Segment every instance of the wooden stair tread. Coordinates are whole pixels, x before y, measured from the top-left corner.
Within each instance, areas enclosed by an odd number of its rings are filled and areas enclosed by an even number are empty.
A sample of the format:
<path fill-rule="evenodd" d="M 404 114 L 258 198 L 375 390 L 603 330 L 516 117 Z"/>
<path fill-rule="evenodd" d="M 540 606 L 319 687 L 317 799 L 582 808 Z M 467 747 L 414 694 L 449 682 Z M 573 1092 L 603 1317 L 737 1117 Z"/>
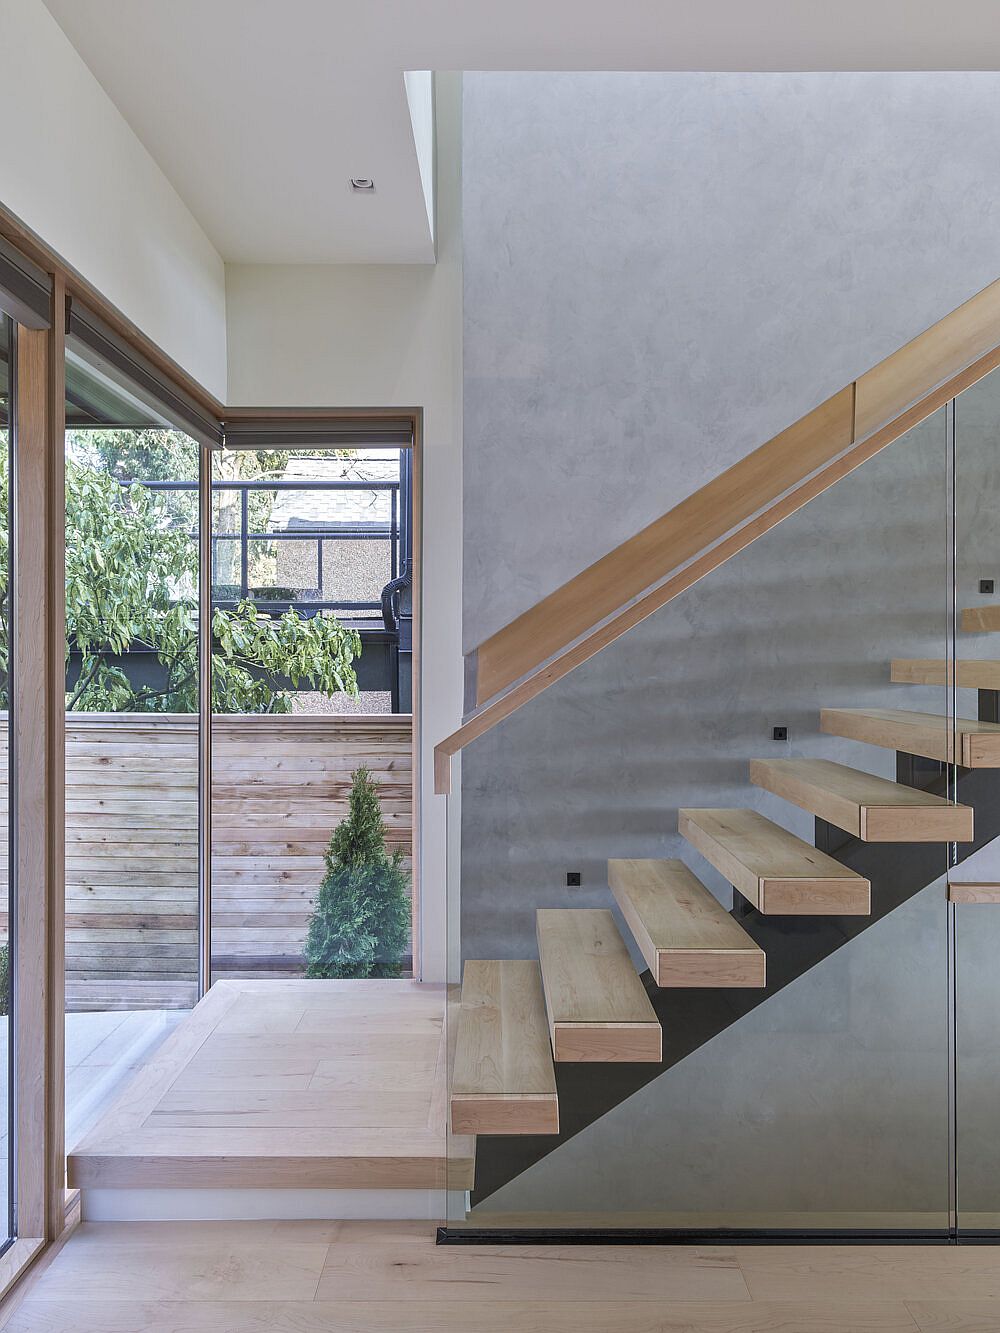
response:
<path fill-rule="evenodd" d="M 608 862 L 609 886 L 659 987 L 688 987 L 721 986 L 760 987 L 765 985 L 765 957 L 764 952 L 681 860 L 613 859 Z"/>
<path fill-rule="evenodd" d="M 557 1091 L 539 966 L 534 960 L 472 961 L 465 962 L 451 1092 L 452 1129 L 455 1134 L 557 1134 L 559 1129 Z"/>
<path fill-rule="evenodd" d="M 793 758 L 774 760 L 751 760 L 750 782 L 869 842 L 924 842 L 971 841 L 973 836 L 973 808 L 824 759 Z"/>
<path fill-rule="evenodd" d="M 752 809 L 735 808 L 731 809 L 680 809 L 679 832 L 762 913 L 784 915 L 866 915 L 870 913 L 870 881 Z"/>
<path fill-rule="evenodd" d="M 948 889 L 948 901 L 961 904 L 1000 904 L 1000 883 L 989 881 L 971 881 L 949 878 Z"/>
<path fill-rule="evenodd" d="M 539 909 L 535 915 L 541 973 L 555 1061 L 599 1061 L 658 1062 L 661 1058 L 662 1030 L 609 909 Z"/>
<path fill-rule="evenodd" d="M 950 684 L 952 679 L 951 662 L 945 659 L 893 659 L 890 668 L 890 678 L 893 683 L 936 685 Z M 957 661 L 956 683 L 959 688 L 1000 690 L 1000 660 L 986 659 Z"/>
<path fill-rule="evenodd" d="M 822 708 L 820 716 L 821 730 L 825 733 L 950 763 L 954 761 L 954 738 L 949 720 L 942 714 L 904 710 L 869 708 L 862 709 Z M 954 724 L 958 742 L 958 764 L 970 768 L 1000 768 L 1000 724 L 960 718 Z"/>
<path fill-rule="evenodd" d="M 960 617 L 960 625 L 962 630 L 966 632 L 992 632 L 1000 630 L 1000 604 L 989 604 L 979 607 L 962 609 Z"/>

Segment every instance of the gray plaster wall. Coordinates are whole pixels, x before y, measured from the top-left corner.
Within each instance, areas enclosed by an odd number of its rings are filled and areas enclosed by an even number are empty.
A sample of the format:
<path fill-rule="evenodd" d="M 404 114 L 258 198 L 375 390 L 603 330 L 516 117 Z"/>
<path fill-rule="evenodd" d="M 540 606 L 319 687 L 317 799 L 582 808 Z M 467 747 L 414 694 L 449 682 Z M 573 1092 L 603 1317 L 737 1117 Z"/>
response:
<path fill-rule="evenodd" d="M 750 759 L 822 756 L 890 778 L 896 774 L 894 753 L 819 733 L 820 707 L 909 707 L 941 713 L 944 733 L 947 709 L 945 688 L 890 684 L 891 658 L 945 656 L 948 604 L 945 426 L 943 410 L 467 749 L 463 759 L 462 932 L 465 958 L 533 957 L 536 907 L 608 907 L 607 858 L 681 856 L 728 907 L 732 888 L 676 833 L 679 807 L 752 806 L 811 842 L 814 822 L 810 814 L 748 784 Z M 581 871 L 581 888 L 565 888 L 566 870 Z M 788 742 L 772 741 L 773 726 L 788 728 Z M 975 696 L 962 700 L 975 716 Z"/>
<path fill-rule="evenodd" d="M 998 75 L 842 75 L 467 75 L 464 112 L 465 308 L 465 641 L 467 649 L 1000 275 Z M 946 712 L 945 690 L 889 685 L 890 657 L 945 655 L 949 576 L 946 522 L 947 421 L 941 412 L 467 750 L 462 765 L 462 956 L 533 957 L 537 906 L 607 906 L 606 858 L 681 855 L 728 906 L 732 890 L 676 833 L 679 806 L 752 805 L 811 841 L 809 815 L 746 784 L 752 756 L 819 755 L 892 777 L 894 755 L 818 734 L 820 706 L 908 707 Z M 932 1214 L 946 1203 L 947 1132 L 942 888 L 939 882 L 566 1144 L 488 1202 L 489 1209 L 591 1210 L 607 1199 L 617 1210 L 721 1210 L 728 1177 L 735 1211 Z M 995 507 L 1000 386 L 990 385 L 959 421 L 964 473 L 959 574 L 964 598 L 1000 558 Z M 978 1162 L 989 1151 L 995 1041 L 966 1008 L 962 1036 L 969 1050 L 965 1161 Z M 983 999 L 987 952 L 970 953 L 967 984 Z M 944 849 L 927 849 L 927 884 L 940 879 Z M 1000 1180 L 996 1170 L 977 1201 L 985 1212 Z M 827 1148 L 817 1152 L 802 1138 L 808 1122 Z M 582 888 L 565 888 L 566 870 L 582 871 Z M 790 728 L 787 745 L 769 739 L 775 724 Z M 975 715 L 975 697 L 961 691 L 960 710 Z"/>
<path fill-rule="evenodd" d="M 469 648 L 1000 275 L 1000 128 L 996 115 L 1000 77 L 993 74 L 473 74 L 466 74 L 463 123 L 465 644 Z"/>

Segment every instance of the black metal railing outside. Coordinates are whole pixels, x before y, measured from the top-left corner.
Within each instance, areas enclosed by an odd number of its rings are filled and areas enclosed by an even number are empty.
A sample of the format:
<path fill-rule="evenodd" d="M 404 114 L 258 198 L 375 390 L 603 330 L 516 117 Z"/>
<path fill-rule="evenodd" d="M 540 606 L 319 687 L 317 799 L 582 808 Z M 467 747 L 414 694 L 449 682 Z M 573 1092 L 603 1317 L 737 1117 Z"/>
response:
<path fill-rule="evenodd" d="M 369 618 L 383 615 L 384 595 L 371 599 L 325 598 L 324 544 L 335 541 L 385 538 L 389 545 L 389 586 L 409 573 L 404 552 L 409 549 L 408 508 L 400 503 L 401 480 L 397 479 L 371 480 L 224 480 L 212 482 L 213 493 L 234 492 L 240 496 L 240 521 L 238 531 L 221 531 L 212 533 L 213 570 L 215 566 L 220 542 L 239 541 L 239 591 L 229 597 L 216 596 L 213 577 L 213 605 L 229 609 L 249 598 L 262 612 L 278 615 L 292 608 L 305 617 L 324 612 L 373 613 Z M 389 492 L 390 514 L 388 523 L 312 525 L 275 531 L 252 531 L 250 526 L 249 499 L 252 492 L 283 492 L 350 491 Z M 250 579 L 250 551 L 252 542 L 289 542 L 316 544 L 316 596 L 269 598 L 255 595 Z M 137 480 L 122 483 L 123 488 L 137 483 L 156 493 L 198 492 L 198 482 Z"/>

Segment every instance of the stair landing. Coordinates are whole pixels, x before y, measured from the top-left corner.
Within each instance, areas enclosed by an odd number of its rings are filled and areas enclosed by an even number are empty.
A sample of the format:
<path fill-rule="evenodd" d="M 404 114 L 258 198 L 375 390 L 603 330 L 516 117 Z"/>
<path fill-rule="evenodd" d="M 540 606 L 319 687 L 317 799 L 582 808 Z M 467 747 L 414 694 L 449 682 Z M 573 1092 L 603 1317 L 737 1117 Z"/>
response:
<path fill-rule="evenodd" d="M 472 1186 L 473 1140 L 455 1138 L 446 1152 L 445 988 L 406 981 L 218 981 L 131 1081 L 67 1160 L 70 1188 L 438 1189 Z"/>

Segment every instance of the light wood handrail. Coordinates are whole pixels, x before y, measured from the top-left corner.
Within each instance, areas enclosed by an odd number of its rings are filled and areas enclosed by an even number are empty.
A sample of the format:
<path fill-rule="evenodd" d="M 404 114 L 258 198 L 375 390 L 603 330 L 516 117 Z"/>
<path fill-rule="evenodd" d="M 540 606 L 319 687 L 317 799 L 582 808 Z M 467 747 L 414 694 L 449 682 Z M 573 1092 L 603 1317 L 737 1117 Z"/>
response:
<path fill-rule="evenodd" d="M 460 728 L 435 747 L 435 791 L 444 795 L 451 789 L 451 757 L 553 684 L 852 471 L 1000 364 L 1000 285 L 997 281 L 631 538 L 600 559 L 482 643 L 467 659 L 473 709 Z"/>

